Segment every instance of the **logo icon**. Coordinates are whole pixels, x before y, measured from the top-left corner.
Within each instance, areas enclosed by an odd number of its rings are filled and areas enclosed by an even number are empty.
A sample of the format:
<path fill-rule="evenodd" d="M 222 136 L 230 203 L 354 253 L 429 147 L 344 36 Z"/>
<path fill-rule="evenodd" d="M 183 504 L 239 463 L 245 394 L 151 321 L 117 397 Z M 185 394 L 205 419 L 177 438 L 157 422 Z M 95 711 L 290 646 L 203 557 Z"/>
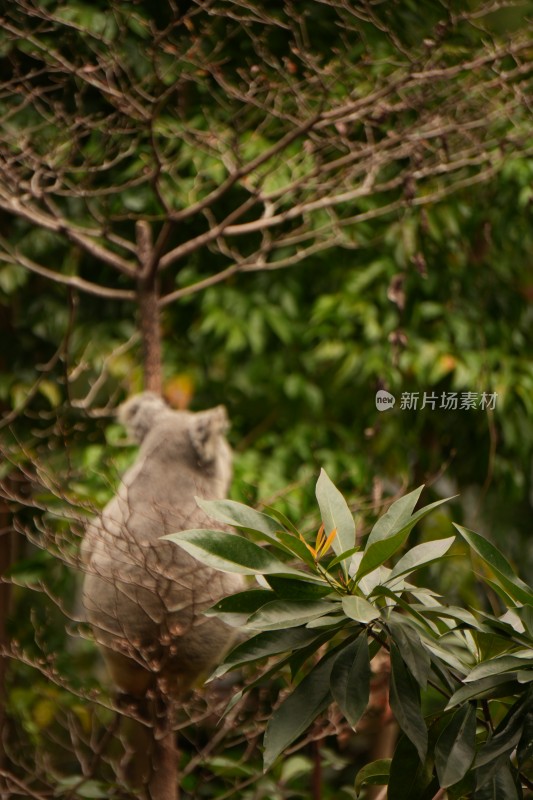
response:
<path fill-rule="evenodd" d="M 376 408 L 380 411 L 385 411 L 390 410 L 395 406 L 396 399 L 393 395 L 388 392 L 384 390 L 379 390 L 376 394 L 375 403 L 376 401 Z"/>

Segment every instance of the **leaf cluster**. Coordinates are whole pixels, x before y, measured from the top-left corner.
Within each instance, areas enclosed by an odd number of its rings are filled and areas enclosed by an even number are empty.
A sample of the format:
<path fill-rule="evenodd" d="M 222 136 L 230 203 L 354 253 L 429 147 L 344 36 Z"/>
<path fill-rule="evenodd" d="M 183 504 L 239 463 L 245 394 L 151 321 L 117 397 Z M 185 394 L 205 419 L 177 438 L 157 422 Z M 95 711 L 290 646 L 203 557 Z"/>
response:
<path fill-rule="evenodd" d="M 264 766 L 267 771 L 275 762 L 333 701 L 355 730 L 368 704 L 373 657 L 383 648 L 390 654 L 390 705 L 402 734 L 392 761 L 367 765 L 357 778 L 356 791 L 367 783 L 388 783 L 391 798 L 431 798 L 440 786 L 453 798 L 522 798 L 524 787 L 530 787 L 531 749 L 530 733 L 533 714 L 533 591 L 516 576 L 509 563 L 487 539 L 456 524 L 457 532 L 485 573 L 481 580 L 500 596 L 507 610 L 503 615 L 450 606 L 430 587 L 417 585 L 413 579 L 420 570 L 449 557 L 455 536 L 425 542 L 401 552 L 413 527 L 445 499 L 416 509 L 423 486 L 395 501 L 377 521 L 363 544 L 357 542 L 355 520 L 344 498 L 323 470 L 315 488 L 322 521 L 314 546 L 285 516 L 273 509 L 258 511 L 233 501 L 197 501 L 216 520 L 234 525 L 236 534 L 204 529 L 181 532 L 166 537 L 197 559 L 223 571 L 257 576 L 261 586 L 221 600 L 209 611 L 251 635 L 233 649 L 214 675 L 270 658 L 267 675 L 276 675 L 289 667 L 295 687 L 274 710 L 264 736 Z M 261 678 L 244 688 L 248 692 Z"/>

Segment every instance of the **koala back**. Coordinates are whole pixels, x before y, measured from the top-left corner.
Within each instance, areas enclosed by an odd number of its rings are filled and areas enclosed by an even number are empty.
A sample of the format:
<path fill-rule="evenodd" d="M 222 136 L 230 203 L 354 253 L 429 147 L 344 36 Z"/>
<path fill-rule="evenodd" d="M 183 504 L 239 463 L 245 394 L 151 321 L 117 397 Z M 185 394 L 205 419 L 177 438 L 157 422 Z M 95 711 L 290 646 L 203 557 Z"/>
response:
<path fill-rule="evenodd" d="M 171 411 L 164 403 L 160 407 L 151 395 L 143 410 L 142 395 L 133 414 L 136 436 L 142 431 L 141 444 L 136 461 L 125 474 L 117 494 L 88 526 L 83 546 L 83 556 L 86 563 L 83 598 L 86 611 L 97 640 L 103 647 L 115 681 L 121 689 L 135 693 L 155 679 L 165 679 L 179 694 L 212 666 L 231 642 L 234 631 L 219 620 L 204 616 L 202 612 L 222 597 L 240 590 L 244 584 L 242 577 L 216 571 L 200 563 L 172 543 L 160 540 L 163 535 L 191 528 L 213 528 L 213 521 L 198 506 L 194 498 L 220 499 L 226 496 L 231 479 L 231 451 L 224 435 L 228 425 L 225 409 L 221 407 L 198 413 Z"/>

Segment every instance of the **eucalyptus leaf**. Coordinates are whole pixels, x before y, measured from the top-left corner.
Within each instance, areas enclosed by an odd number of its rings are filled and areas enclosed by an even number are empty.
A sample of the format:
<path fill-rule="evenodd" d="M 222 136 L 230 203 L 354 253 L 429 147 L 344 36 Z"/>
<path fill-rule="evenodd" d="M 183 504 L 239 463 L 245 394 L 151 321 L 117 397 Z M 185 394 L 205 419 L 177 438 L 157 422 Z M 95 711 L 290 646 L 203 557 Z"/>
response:
<path fill-rule="evenodd" d="M 414 509 L 421 495 L 424 486 L 422 485 L 415 490 L 393 502 L 385 514 L 377 520 L 371 531 L 366 544 L 366 548 L 377 542 L 389 538 L 404 528 L 411 518 Z"/>
<path fill-rule="evenodd" d="M 494 765 L 494 770 L 490 775 L 488 781 L 484 781 L 481 786 L 476 789 L 473 795 L 473 800 L 522 800 L 523 796 L 522 792 L 518 788 L 514 772 L 510 763 L 503 759 L 501 762 Z"/>
<path fill-rule="evenodd" d="M 474 667 L 472 671 L 464 678 L 465 683 L 470 683 L 490 676 L 507 672 L 520 670 L 524 667 L 530 667 L 533 671 L 533 650 L 530 657 L 520 657 L 516 655 L 504 655 L 482 662 Z"/>
<path fill-rule="evenodd" d="M 353 595 L 349 595 L 342 598 L 342 607 L 346 615 L 352 619 L 363 624 L 368 624 L 375 620 L 380 618 L 380 610 L 365 599 L 361 597 Z"/>
<path fill-rule="evenodd" d="M 429 652 L 424 646 L 419 635 L 407 618 L 403 618 L 398 613 L 392 613 L 387 623 L 387 627 L 389 630 L 393 640 L 401 654 L 404 661 L 422 689 L 426 688 L 431 668 L 431 658 Z"/>
<path fill-rule="evenodd" d="M 532 709 L 533 690 L 529 689 L 526 694 L 518 699 L 499 724 L 491 738 L 487 741 L 477 754 L 474 766 L 478 769 L 492 763 L 504 755 L 510 755 L 520 741 L 524 726 Z"/>
<path fill-rule="evenodd" d="M 436 780 L 432 780 L 432 768 L 425 761 L 421 762 L 416 748 L 406 735 L 400 734 L 393 756 L 390 768 L 387 796 L 387 800 L 426 800 L 433 797 L 438 787 Z"/>
<path fill-rule="evenodd" d="M 466 704 L 455 712 L 440 735 L 435 747 L 435 764 L 440 786 L 446 788 L 462 780 L 472 765 L 475 753 L 476 737 L 476 706 L 472 704 Z"/>
<path fill-rule="evenodd" d="M 357 774 L 355 784 L 355 788 L 356 796 L 358 797 L 362 788 L 366 785 L 385 785 L 388 783 L 392 758 L 385 758 L 376 760 L 364 766 Z"/>
<path fill-rule="evenodd" d="M 505 697 L 513 694 L 517 687 L 516 676 L 512 673 L 504 673 L 489 676 L 468 684 L 461 686 L 452 696 L 448 702 L 446 709 L 450 709 L 467 701 L 473 699 L 492 697 Z"/>
<path fill-rule="evenodd" d="M 496 547 L 484 537 L 459 525 L 453 524 L 469 545 L 492 570 L 501 585 L 514 601 L 521 604 L 533 605 L 533 590 L 517 576 L 509 563 Z"/>
<path fill-rule="evenodd" d="M 303 648 L 317 640 L 317 634 L 308 631 L 304 628 L 299 628 L 259 633 L 234 647 L 225 658 L 224 662 L 213 672 L 213 677 L 218 677 L 239 666 L 285 652 Z"/>
<path fill-rule="evenodd" d="M 272 601 L 275 592 L 259 589 L 257 590 L 253 589 L 231 595 L 220 600 L 216 604 L 205 611 L 206 616 L 216 616 L 231 626 L 239 627 L 245 624 L 249 616 L 267 603 Z"/>
<path fill-rule="evenodd" d="M 251 575 L 262 574 L 272 574 L 297 575 L 304 578 L 303 573 L 286 565 L 263 548 L 239 535 L 218 530 L 197 529 L 169 534 L 161 538 L 171 541 L 202 563 L 225 572 Z"/>
<path fill-rule="evenodd" d="M 262 512 L 258 511 L 238 502 L 230 500 L 208 500 L 199 497 L 195 497 L 196 504 L 211 517 L 218 521 L 239 527 L 255 530 L 270 535 L 275 534 L 279 531 L 281 526 L 279 521 Z"/>
<path fill-rule="evenodd" d="M 371 668 L 367 636 L 362 632 L 358 638 L 343 649 L 336 658 L 331 674 L 331 690 L 333 697 L 349 724 L 355 729 L 368 704 L 370 692 Z"/>
<path fill-rule="evenodd" d="M 448 551 L 455 541 L 455 537 L 454 537 L 423 543 L 412 548 L 403 556 L 399 560 L 393 568 L 387 580 L 387 584 L 390 585 L 400 576 L 405 576 L 410 574 L 416 570 L 442 558 Z"/>
<path fill-rule="evenodd" d="M 419 510 L 404 523 L 404 514 L 393 515 L 388 524 L 381 528 L 375 533 L 375 526 L 366 544 L 363 557 L 357 571 L 356 577 L 358 581 L 365 575 L 382 565 L 403 545 L 412 529 L 418 522 L 437 507 L 448 501 L 450 497 L 434 502 Z M 393 509 L 392 505 L 387 514 Z M 397 527 L 401 522 L 401 527 Z"/>
<path fill-rule="evenodd" d="M 307 729 L 318 715 L 327 708 L 332 699 L 330 688 L 330 677 L 335 659 L 334 654 L 329 655 L 323 658 L 274 712 L 267 726 L 264 738 L 264 768 L 266 772 L 278 756 Z"/>
<path fill-rule="evenodd" d="M 266 605 L 250 616 L 246 627 L 253 629 L 270 630 L 276 630 L 295 627 L 305 624 L 310 621 L 332 613 L 338 608 L 338 604 L 324 600 L 320 601 L 298 601 L 274 600 Z"/>
<path fill-rule="evenodd" d="M 327 583 L 319 584 L 316 582 L 308 582 L 308 581 L 275 575 L 267 575 L 266 579 L 267 583 L 271 586 L 278 598 L 289 600 L 316 600 L 332 594 L 332 589 Z"/>
<path fill-rule="evenodd" d="M 403 732 L 410 740 L 416 748 L 421 762 L 425 762 L 428 740 L 428 735 L 421 709 L 419 686 L 407 668 L 397 647 L 393 643 L 390 649 L 391 663 L 390 692 L 390 705 L 398 724 Z"/>
<path fill-rule="evenodd" d="M 316 484 L 316 495 L 325 529 L 325 535 L 329 535 L 334 529 L 338 532 L 332 542 L 333 550 L 338 556 L 355 547 L 355 524 L 353 516 L 342 494 L 335 486 L 323 468 Z"/>

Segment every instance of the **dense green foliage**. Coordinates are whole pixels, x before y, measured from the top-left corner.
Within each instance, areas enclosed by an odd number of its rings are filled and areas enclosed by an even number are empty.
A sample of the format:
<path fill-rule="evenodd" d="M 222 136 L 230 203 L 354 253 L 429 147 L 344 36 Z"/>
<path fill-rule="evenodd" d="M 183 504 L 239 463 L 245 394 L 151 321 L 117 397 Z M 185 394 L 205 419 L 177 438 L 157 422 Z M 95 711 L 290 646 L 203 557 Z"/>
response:
<path fill-rule="evenodd" d="M 448 789 L 448 798 L 489 798 L 510 800 L 523 797 L 523 787 L 532 788 L 533 648 L 533 590 L 515 575 L 507 560 L 485 538 L 460 526 L 455 526 L 470 549 L 471 558 L 486 570 L 485 584 L 500 598 L 498 614 L 447 605 L 433 589 L 413 583 L 414 574 L 443 559 L 455 544 L 455 537 L 429 540 L 407 550 L 391 567 L 384 566 L 401 550 L 414 526 L 443 501 L 415 510 L 422 487 L 395 501 L 374 525 L 363 546 L 357 545 L 354 520 L 346 501 L 323 471 L 315 488 L 322 522 L 314 547 L 288 522 L 230 501 L 203 501 L 201 506 L 220 522 L 232 522 L 240 535 L 197 529 L 166 537 L 201 561 L 225 572 L 260 575 L 266 588 L 249 590 L 220 601 L 211 611 L 247 631 L 252 636 L 235 648 L 217 670 L 217 674 L 277 655 L 270 673 L 289 668 L 297 686 L 275 710 L 264 736 L 264 763 L 267 770 L 334 700 L 354 730 L 369 702 L 372 657 L 385 647 L 391 660 L 390 704 L 402 735 L 391 761 L 367 765 L 356 780 L 356 795 L 365 783 L 389 783 L 388 797 L 394 800 L 421 800 L 435 796 L 439 789 Z M 242 535 L 248 531 L 267 545 L 262 548 Z M 284 563 L 297 559 L 300 568 Z M 454 557 L 465 558 L 464 549 Z"/>

